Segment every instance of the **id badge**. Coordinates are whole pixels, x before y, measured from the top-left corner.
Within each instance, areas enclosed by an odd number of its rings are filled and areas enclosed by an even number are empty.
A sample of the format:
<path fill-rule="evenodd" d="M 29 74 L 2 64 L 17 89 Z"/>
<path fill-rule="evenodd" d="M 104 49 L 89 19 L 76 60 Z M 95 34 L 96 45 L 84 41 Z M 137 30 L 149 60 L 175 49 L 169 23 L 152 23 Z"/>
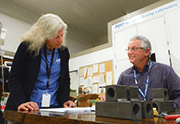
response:
<path fill-rule="evenodd" d="M 50 107 L 50 99 L 51 95 L 49 94 L 43 94 L 42 97 L 42 102 L 41 107 Z"/>

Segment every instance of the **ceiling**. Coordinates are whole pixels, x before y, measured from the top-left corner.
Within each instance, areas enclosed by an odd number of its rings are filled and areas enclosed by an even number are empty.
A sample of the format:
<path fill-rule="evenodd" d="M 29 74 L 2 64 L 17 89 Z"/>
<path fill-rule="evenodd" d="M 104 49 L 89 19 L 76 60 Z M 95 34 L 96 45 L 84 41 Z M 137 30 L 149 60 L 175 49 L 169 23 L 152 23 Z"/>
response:
<path fill-rule="evenodd" d="M 64 22 L 73 27 L 76 28 L 80 29 L 89 33 L 99 35 L 99 36 L 108 34 L 107 33 L 107 23 L 115 19 L 125 15 L 129 13 L 159 1 L 160 0 L 10 0 L 13 2 L 33 12 L 34 13 L 41 15 L 44 13 L 53 13 L 59 15 L 64 21 Z"/>

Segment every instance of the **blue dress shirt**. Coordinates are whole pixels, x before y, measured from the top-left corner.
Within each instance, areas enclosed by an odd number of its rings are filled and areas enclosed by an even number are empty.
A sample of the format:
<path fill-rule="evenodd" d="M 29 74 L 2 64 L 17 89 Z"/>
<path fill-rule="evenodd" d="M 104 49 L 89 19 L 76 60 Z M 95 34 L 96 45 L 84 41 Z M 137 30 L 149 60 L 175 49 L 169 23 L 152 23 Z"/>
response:
<path fill-rule="evenodd" d="M 42 48 L 41 51 L 41 63 L 39 72 L 36 83 L 35 84 L 34 88 L 29 101 L 33 101 L 37 103 L 39 107 L 40 109 L 41 107 L 42 99 L 42 95 L 45 94 L 46 94 L 47 88 L 47 83 L 48 77 L 47 79 L 46 63 L 46 59 L 44 53 L 44 48 Z M 57 106 L 59 105 L 57 101 L 56 100 L 57 94 L 56 92 L 59 86 L 58 79 L 60 76 L 60 70 L 61 72 L 60 65 L 61 65 L 60 62 L 61 62 L 58 51 L 56 48 L 55 50 L 53 62 L 51 69 L 51 73 L 49 79 L 49 83 L 48 94 L 52 95 L 51 96 L 50 102 L 50 106 Z M 46 50 L 47 54 L 47 61 L 49 69 L 50 71 L 51 59 L 52 55 L 52 51 Z"/>

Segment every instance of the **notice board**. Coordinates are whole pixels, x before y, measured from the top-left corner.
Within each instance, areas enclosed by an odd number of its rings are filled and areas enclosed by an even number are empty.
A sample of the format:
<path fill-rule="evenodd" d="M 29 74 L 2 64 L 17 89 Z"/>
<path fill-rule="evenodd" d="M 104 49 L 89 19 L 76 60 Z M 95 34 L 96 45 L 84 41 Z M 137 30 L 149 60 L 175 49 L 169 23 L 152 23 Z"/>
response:
<path fill-rule="evenodd" d="M 112 60 L 108 60 L 110 61 L 100 62 L 102 63 L 97 63 L 90 65 L 82 67 L 79 68 L 79 81 L 80 87 L 82 87 L 85 91 L 89 91 L 89 93 L 103 93 L 105 92 L 105 88 L 101 88 L 99 87 L 103 87 L 107 85 L 112 85 L 113 83 L 113 67 L 112 62 L 113 64 Z"/>

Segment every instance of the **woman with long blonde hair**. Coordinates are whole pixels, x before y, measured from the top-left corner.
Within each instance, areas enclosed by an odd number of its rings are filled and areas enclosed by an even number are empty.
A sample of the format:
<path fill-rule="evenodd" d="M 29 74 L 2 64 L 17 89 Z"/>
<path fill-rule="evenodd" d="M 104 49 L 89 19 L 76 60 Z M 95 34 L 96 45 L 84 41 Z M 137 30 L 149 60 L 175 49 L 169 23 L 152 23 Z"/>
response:
<path fill-rule="evenodd" d="M 50 108 L 61 107 L 71 107 L 75 105 L 70 99 L 69 95 L 70 91 L 69 62 L 70 57 L 68 48 L 62 45 L 65 36 L 67 31 L 67 26 L 59 16 L 52 14 L 46 14 L 41 16 L 35 24 L 31 27 L 29 31 L 24 34 L 20 39 L 21 43 L 18 48 L 14 58 L 8 84 L 9 84 L 10 95 L 5 110 L 39 110 L 39 108 L 50 107 Z"/>

